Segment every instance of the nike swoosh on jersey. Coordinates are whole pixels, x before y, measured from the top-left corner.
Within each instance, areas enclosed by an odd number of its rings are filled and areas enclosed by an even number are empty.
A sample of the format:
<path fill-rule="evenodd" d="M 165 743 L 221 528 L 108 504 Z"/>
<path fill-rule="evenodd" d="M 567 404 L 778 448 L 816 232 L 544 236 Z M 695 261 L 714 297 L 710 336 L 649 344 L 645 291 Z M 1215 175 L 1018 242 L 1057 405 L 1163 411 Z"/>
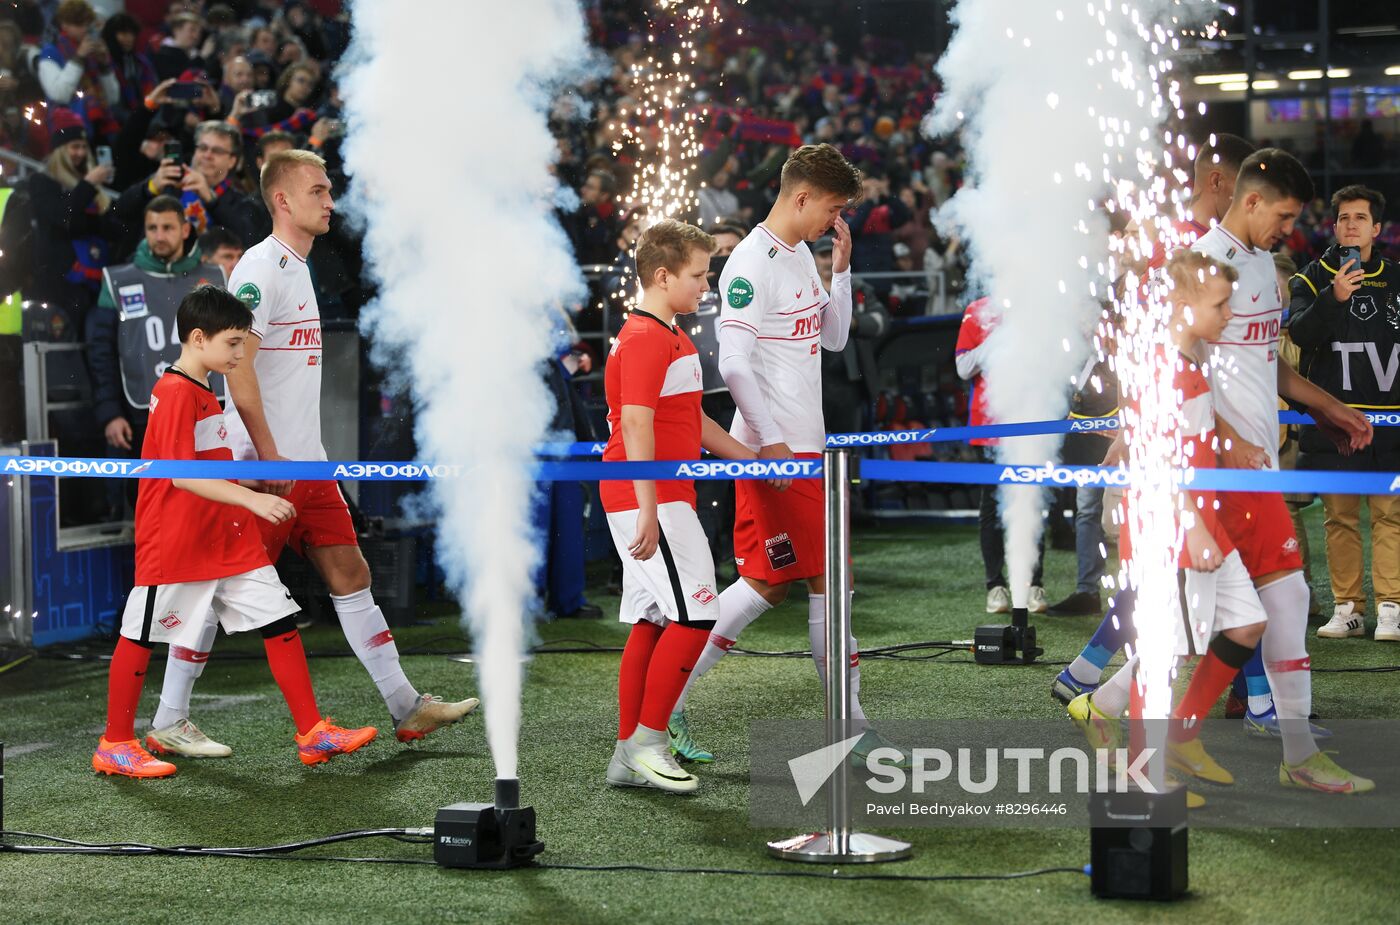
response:
<path fill-rule="evenodd" d="M 1263 294 L 1261 293 L 1252 296 L 1251 298 L 1253 302 L 1257 302 L 1261 296 Z"/>
<path fill-rule="evenodd" d="M 298 305 L 298 311 L 304 310 L 308 302 L 304 302 Z M 1257 296 L 1256 299 L 1257 301 Z"/>

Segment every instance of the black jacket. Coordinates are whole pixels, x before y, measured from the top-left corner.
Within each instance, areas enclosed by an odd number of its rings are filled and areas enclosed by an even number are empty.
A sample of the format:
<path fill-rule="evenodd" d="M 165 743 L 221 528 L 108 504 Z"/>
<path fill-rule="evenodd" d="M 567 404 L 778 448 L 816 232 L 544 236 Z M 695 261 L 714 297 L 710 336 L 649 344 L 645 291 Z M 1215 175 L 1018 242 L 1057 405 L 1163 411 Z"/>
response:
<path fill-rule="evenodd" d="M 1301 351 L 1300 374 L 1350 406 L 1366 410 L 1400 407 L 1400 267 L 1373 251 L 1372 260 L 1361 267 L 1366 277 L 1346 305 L 1336 301 L 1331 284 L 1340 265 L 1340 245 L 1333 244 L 1318 260 L 1309 264 L 1290 280 L 1289 333 Z M 1300 434 L 1301 468 L 1390 469 L 1400 462 L 1400 428 L 1378 427 L 1370 450 L 1343 458 L 1329 439 L 1312 426 L 1305 426 Z"/>

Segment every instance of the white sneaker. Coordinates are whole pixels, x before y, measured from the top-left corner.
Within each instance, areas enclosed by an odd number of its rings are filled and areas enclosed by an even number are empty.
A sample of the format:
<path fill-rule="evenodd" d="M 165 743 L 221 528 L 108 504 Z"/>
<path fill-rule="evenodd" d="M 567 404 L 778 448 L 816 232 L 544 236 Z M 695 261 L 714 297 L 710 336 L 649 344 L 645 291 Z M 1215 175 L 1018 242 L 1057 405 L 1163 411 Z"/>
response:
<path fill-rule="evenodd" d="M 158 754 L 175 754 L 187 757 L 204 758 L 223 758 L 231 756 L 233 750 L 228 746 L 217 742 L 211 739 L 186 718 L 162 729 L 151 730 L 145 738 L 146 747 L 150 752 Z"/>
<path fill-rule="evenodd" d="M 1334 610 L 1334 614 L 1330 620 L 1318 629 L 1316 635 L 1320 638 L 1344 638 L 1356 636 L 1364 636 L 1364 616 L 1355 612 L 1355 602 L 1348 601 L 1337 605 Z"/>
<path fill-rule="evenodd" d="M 643 785 L 675 793 L 692 793 L 698 788 L 698 779 L 681 768 L 670 751 L 667 730 L 652 730 L 639 725 L 632 737 L 621 745 L 620 752 L 621 763 L 643 779 Z"/>
<path fill-rule="evenodd" d="M 1033 586 L 1029 589 L 1028 610 L 1029 613 L 1038 614 L 1045 614 L 1048 610 L 1048 600 L 1044 588 L 1039 586 Z"/>
<path fill-rule="evenodd" d="M 1375 641 L 1400 641 L 1400 603 L 1386 601 L 1378 604 L 1378 620 L 1374 635 Z"/>
<path fill-rule="evenodd" d="M 623 749 L 625 742 L 618 740 L 606 774 L 606 780 L 609 785 L 620 787 L 645 787 L 649 786 L 646 779 L 627 765 L 623 756 Z"/>
<path fill-rule="evenodd" d="M 1002 586 L 997 586 L 988 590 L 986 600 L 986 612 L 990 614 L 998 614 L 1009 613 L 1011 608 L 1011 601 L 1008 589 Z"/>

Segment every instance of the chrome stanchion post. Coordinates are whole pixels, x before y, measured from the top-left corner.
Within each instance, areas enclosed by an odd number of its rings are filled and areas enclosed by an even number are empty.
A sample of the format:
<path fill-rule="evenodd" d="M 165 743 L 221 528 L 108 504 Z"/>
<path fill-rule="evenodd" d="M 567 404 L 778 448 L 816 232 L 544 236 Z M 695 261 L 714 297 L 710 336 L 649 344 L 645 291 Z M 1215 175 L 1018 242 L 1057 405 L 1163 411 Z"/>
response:
<path fill-rule="evenodd" d="M 850 452 L 845 449 L 827 449 L 822 457 L 825 507 L 826 649 L 827 678 L 825 711 L 827 747 L 835 746 L 850 736 L 850 587 Z M 770 855 L 787 860 L 830 863 L 865 863 L 898 860 L 909 857 L 912 849 L 908 843 L 850 830 L 847 797 L 849 765 L 843 752 L 828 782 L 828 823 L 825 831 L 805 834 L 768 843 Z"/>

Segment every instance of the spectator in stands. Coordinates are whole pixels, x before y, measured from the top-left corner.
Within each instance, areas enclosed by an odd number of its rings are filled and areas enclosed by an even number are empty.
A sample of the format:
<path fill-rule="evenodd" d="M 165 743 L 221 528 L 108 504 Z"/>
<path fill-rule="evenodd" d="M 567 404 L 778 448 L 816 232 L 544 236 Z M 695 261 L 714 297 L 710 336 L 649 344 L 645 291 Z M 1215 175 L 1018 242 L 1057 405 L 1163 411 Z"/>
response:
<path fill-rule="evenodd" d="M 748 231 L 741 226 L 727 222 L 723 222 L 709 227 L 707 231 L 716 241 L 716 250 L 714 256 L 723 257 L 729 256 L 737 245 L 747 236 Z"/>
<path fill-rule="evenodd" d="M 194 154 L 189 167 L 170 159 L 162 159 L 160 166 L 148 179 L 132 185 L 120 197 L 117 207 L 118 217 L 129 225 L 135 225 L 149 200 L 160 194 L 175 194 L 183 204 L 186 217 L 198 236 L 212 224 L 220 225 L 234 232 L 247 246 L 253 243 L 254 221 L 252 207 L 247 196 L 238 189 L 234 181 L 234 173 L 241 155 L 241 138 L 235 129 L 223 122 L 210 121 L 200 124 L 195 134 Z"/>
<path fill-rule="evenodd" d="M 251 40 L 251 50 L 261 55 L 266 62 L 272 62 L 276 58 L 278 51 L 278 42 L 276 34 L 273 29 L 266 27 L 260 27 L 254 30 Z"/>
<path fill-rule="evenodd" d="M 222 268 L 226 279 L 230 277 L 245 249 L 239 238 L 229 230 L 220 226 L 212 226 L 198 238 L 198 250 L 206 262 L 216 264 Z"/>
<path fill-rule="evenodd" d="M 124 115 L 141 109 L 145 97 L 152 92 L 159 81 L 152 58 L 136 47 L 141 28 L 135 18 L 126 13 L 118 13 L 107 20 L 102 29 L 102 34 L 120 89 L 120 107 Z"/>
<path fill-rule="evenodd" d="M 617 185 L 615 176 L 607 170 L 595 169 L 590 172 L 579 191 L 580 205 L 576 211 L 563 217 L 563 223 L 573 244 L 577 260 L 583 265 L 610 264 L 616 256 Z"/>
<path fill-rule="evenodd" d="M 38 80 L 29 70 L 23 34 L 19 26 L 8 20 L 0 20 L 0 145 L 35 159 L 42 159 L 49 151 L 47 136 L 43 129 L 25 116 L 25 110 L 35 108 L 44 95 Z"/>
<path fill-rule="evenodd" d="M 997 316 L 992 313 L 989 299 L 981 298 L 968 305 L 962 320 L 955 350 L 955 359 L 958 376 L 971 383 L 969 424 L 975 426 L 995 423 L 988 414 L 984 383 L 984 360 L 987 348 L 987 338 L 995 327 Z M 980 539 L 987 591 L 986 613 L 1008 613 L 1012 602 L 1005 575 L 1004 529 L 999 515 L 998 485 L 982 486 L 979 520 Z M 1049 608 L 1043 585 L 1043 542 L 1034 568 L 1028 603 L 1030 613 L 1043 613 Z M 978 447 L 984 461 L 995 461 L 995 438 L 974 438 L 968 442 Z"/>
<path fill-rule="evenodd" d="M 244 185 L 249 193 L 250 220 L 252 229 L 252 239 L 259 242 L 272 232 L 272 220 L 266 204 L 261 194 L 260 179 L 262 168 L 268 158 L 278 152 L 296 148 L 296 138 L 292 134 L 282 131 L 271 131 L 258 138 L 253 168 Z"/>
<path fill-rule="evenodd" d="M 1350 406 L 1364 408 L 1394 408 L 1400 405 L 1400 379 L 1395 375 L 1400 355 L 1400 269 L 1374 248 L 1384 215 L 1385 199 L 1378 191 L 1353 184 L 1340 189 L 1331 197 L 1337 242 L 1291 279 L 1289 333 L 1302 352 L 1300 370 L 1306 378 Z M 1364 635 L 1365 597 L 1362 578 L 1363 547 L 1359 524 L 1362 495 L 1323 494 L 1327 551 L 1335 607 L 1332 619 L 1317 631 L 1320 637 L 1339 638 Z M 1382 494 L 1366 496 L 1371 518 L 1373 588 L 1377 604 L 1376 640 L 1400 641 L 1400 497 Z M 1305 469 L 1381 471 L 1400 469 L 1400 435 L 1395 428 L 1377 427 L 1369 448 L 1344 457 L 1318 427 L 1306 424 L 1301 430 L 1299 465 Z M 1344 252 L 1353 247 L 1359 255 L 1359 263 Z"/>
<path fill-rule="evenodd" d="M 55 11 L 53 21 L 58 33 L 54 41 L 43 46 L 39 54 L 38 76 L 50 107 L 66 107 L 79 117 L 90 140 L 104 139 L 116 133 L 118 127 L 110 110 L 121 102 L 121 89 L 106 46 L 96 32 L 96 15 L 86 0 L 63 0 Z"/>
<path fill-rule="evenodd" d="M 176 197 L 161 195 L 147 202 L 144 213 L 144 236 L 132 262 L 106 268 L 96 309 L 89 315 L 86 338 L 89 369 L 92 380 L 95 415 L 109 446 L 123 455 L 139 456 L 151 392 L 166 367 L 180 356 L 180 341 L 174 334 L 176 310 L 182 297 L 201 284 L 225 285 L 222 268 L 205 261 L 184 217 L 184 207 Z"/>
<path fill-rule="evenodd" d="M 241 93 L 254 89 L 254 70 L 246 55 L 238 54 L 225 61 L 222 71 L 222 82 L 218 90 L 224 111 L 232 111 L 234 100 Z"/>
<path fill-rule="evenodd" d="M 127 115 L 113 144 L 115 162 L 117 170 L 113 182 L 117 188 L 124 189 L 151 174 L 159 168 L 166 142 L 181 140 L 184 109 L 172 105 L 169 91 L 176 81 L 172 79 L 161 82 L 147 95 L 138 107 Z"/>
<path fill-rule="evenodd" d="M 718 223 L 726 217 L 737 214 L 740 210 L 740 202 L 734 192 L 729 189 L 732 165 L 737 167 L 737 162 L 732 159 L 715 171 L 706 185 L 701 188 L 698 194 L 699 206 L 699 219 L 702 224 Z"/>
<path fill-rule="evenodd" d="M 240 127 L 244 135 L 256 139 L 271 131 L 281 131 L 300 133 L 308 131 L 317 120 L 316 111 L 308 105 L 314 93 L 318 71 L 306 64 L 296 64 L 284 71 L 277 81 L 278 98 L 266 107 L 256 105 L 256 98 L 253 91 L 245 91 L 236 96 L 230 116 L 231 121 Z"/>
<path fill-rule="evenodd" d="M 57 108 L 50 113 L 52 153 L 48 157 L 45 170 L 26 179 L 34 221 L 33 248 L 34 275 L 26 297 L 48 305 L 49 334 L 56 340 L 74 340 L 81 336 L 88 308 L 95 302 L 103 268 L 108 262 L 111 198 L 100 188 L 112 180 L 113 167 L 94 163 L 83 124 L 75 112 Z"/>
<path fill-rule="evenodd" d="M 864 195 L 849 222 L 853 237 L 852 267 L 859 273 L 886 273 L 893 270 L 893 230 L 911 221 L 912 213 L 900 199 L 891 195 L 889 181 L 883 170 L 875 167 L 872 175 L 866 175 L 863 180 Z M 876 292 L 888 292 L 889 280 L 883 280 L 875 284 Z"/>
<path fill-rule="evenodd" d="M 875 344 L 889 329 L 889 315 L 872 287 L 859 278 L 853 278 L 850 335 L 842 351 L 822 351 L 822 400 L 825 425 L 829 432 L 853 432 L 865 429 L 867 412 L 880 388 L 880 378 L 875 353 Z M 829 293 L 831 288 L 833 265 L 833 238 L 823 237 L 813 244 L 811 249 L 822 284 Z"/>
<path fill-rule="evenodd" d="M 200 43 L 203 32 L 203 21 L 197 12 L 180 12 L 169 19 L 170 35 L 161 44 L 154 54 L 154 63 L 159 80 L 176 77 L 189 70 L 207 72 L 211 70 L 211 64 L 200 54 Z"/>

